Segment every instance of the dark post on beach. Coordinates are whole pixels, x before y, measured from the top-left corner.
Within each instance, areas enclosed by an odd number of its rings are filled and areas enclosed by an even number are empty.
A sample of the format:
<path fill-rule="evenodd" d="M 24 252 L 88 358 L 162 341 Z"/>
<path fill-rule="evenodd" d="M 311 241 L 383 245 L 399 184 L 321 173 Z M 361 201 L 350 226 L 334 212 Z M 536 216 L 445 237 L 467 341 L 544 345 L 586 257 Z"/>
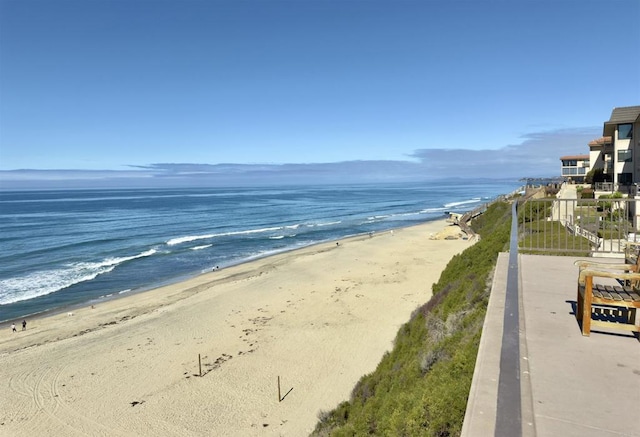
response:
<path fill-rule="evenodd" d="M 199 374 L 200 378 L 202 376 L 201 359 L 201 354 L 198 354 L 199 370 Z"/>
<path fill-rule="evenodd" d="M 283 397 L 281 393 L 280 376 L 277 376 L 278 394 L 278 398 L 279 402 L 282 402 L 288 395 L 293 389 L 293 387 L 290 388 L 284 396 Z"/>

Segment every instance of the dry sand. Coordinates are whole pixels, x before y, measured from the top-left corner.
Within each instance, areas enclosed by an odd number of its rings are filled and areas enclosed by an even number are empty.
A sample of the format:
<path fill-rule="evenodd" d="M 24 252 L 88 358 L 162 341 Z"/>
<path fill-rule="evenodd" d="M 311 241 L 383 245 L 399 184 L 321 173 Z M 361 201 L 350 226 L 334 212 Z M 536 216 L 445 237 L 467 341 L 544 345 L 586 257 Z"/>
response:
<path fill-rule="evenodd" d="M 443 238 L 460 231 L 443 220 L 398 230 L 322 244 L 206 274 L 184 282 L 75 310 L 72 316 L 65 313 L 28 321 L 27 331 L 12 333 L 8 324 L 0 332 L 0 435 L 15 436 L 166 436 L 198 436 L 307 435 L 314 429 L 319 410 L 329 410 L 348 398 L 359 377 L 374 370 L 386 350 L 390 350 L 398 328 L 408 320 L 412 311 L 430 298 L 432 285 L 453 255 L 470 246 L 471 240 Z M 199 353 L 203 377 L 199 377 Z M 279 402 L 278 376 L 282 384 Z"/>

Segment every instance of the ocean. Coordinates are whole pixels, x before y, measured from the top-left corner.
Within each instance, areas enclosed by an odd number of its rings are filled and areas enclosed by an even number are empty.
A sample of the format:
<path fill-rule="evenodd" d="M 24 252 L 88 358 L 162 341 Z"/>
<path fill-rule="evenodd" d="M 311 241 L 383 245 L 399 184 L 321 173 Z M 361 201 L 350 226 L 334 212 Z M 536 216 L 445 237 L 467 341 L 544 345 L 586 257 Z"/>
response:
<path fill-rule="evenodd" d="M 0 191 L 0 321 L 13 320 L 44 312 L 81 304 L 89 304 L 120 295 L 153 288 L 188 278 L 218 268 L 222 268 L 285 251 L 355 235 L 384 231 L 444 218 L 447 212 L 464 212 L 519 188 L 518 181 L 472 181 L 453 180 L 422 183 L 234 188 Z"/>

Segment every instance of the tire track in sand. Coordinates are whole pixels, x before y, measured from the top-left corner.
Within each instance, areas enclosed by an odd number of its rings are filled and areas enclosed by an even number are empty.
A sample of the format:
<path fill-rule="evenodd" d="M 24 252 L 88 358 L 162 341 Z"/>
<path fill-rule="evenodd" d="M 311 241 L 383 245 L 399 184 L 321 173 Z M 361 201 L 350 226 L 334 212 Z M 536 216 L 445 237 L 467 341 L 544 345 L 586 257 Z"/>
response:
<path fill-rule="evenodd" d="M 69 436 L 74 435 L 90 436 L 101 435 L 122 435 L 120 431 L 105 426 L 85 415 L 81 414 L 81 410 L 68 405 L 60 394 L 60 377 L 65 367 L 54 368 L 54 367 L 45 366 L 28 372 L 19 373 L 10 379 L 9 386 L 14 393 L 30 398 L 32 408 L 24 412 L 24 416 L 28 417 L 27 422 L 22 426 L 28 426 L 31 435 L 54 435 L 62 433 Z"/>

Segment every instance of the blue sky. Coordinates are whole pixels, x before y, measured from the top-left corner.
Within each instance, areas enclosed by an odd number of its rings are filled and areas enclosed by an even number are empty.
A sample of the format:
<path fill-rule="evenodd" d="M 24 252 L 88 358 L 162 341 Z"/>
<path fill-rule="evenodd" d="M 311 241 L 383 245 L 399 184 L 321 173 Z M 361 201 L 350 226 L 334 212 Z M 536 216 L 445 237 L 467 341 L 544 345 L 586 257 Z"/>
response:
<path fill-rule="evenodd" d="M 508 177 L 557 175 L 562 154 L 588 153 L 587 142 L 600 135 L 613 107 L 640 105 L 640 2 L 636 0 L 545 0 L 293 1 L 0 0 L 0 187 L 9 180 L 98 177 L 151 177 L 171 174 L 238 173 L 269 168 L 269 174 L 286 174 L 293 166 L 299 176 L 320 168 L 329 173 L 397 179 L 410 175 Z"/>

